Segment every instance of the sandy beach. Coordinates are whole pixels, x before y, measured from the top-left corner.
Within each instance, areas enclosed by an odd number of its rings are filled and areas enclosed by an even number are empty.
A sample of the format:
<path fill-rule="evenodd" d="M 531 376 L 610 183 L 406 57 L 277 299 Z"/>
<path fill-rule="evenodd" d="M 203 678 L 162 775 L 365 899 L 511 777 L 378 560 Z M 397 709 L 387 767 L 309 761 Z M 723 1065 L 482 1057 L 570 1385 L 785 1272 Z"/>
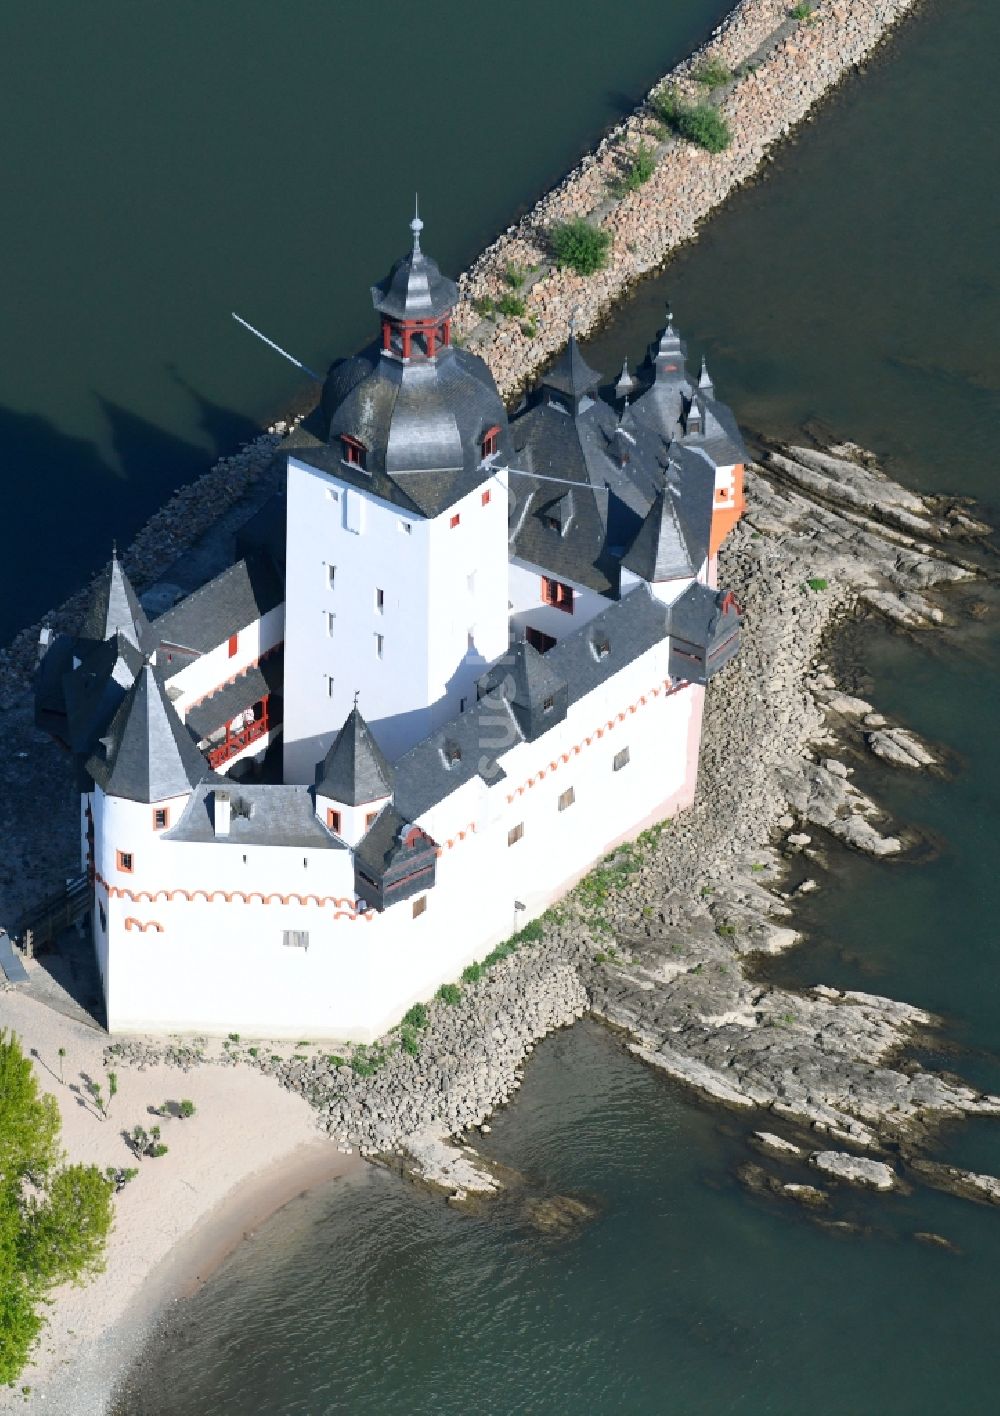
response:
<path fill-rule="evenodd" d="M 186 1073 L 174 1066 L 117 1067 L 118 1089 L 105 1120 L 86 1094 L 85 1076 L 100 1082 L 107 1097 L 103 1051 L 109 1040 L 105 1033 L 64 1016 L 25 994 L 9 991 L 0 995 L 0 1025 L 16 1032 L 33 1059 L 40 1086 L 57 1098 L 62 1120 L 62 1143 L 69 1161 L 140 1169 L 115 1200 L 116 1217 L 104 1273 L 86 1287 L 58 1289 L 33 1359 L 14 1388 L 0 1392 L 0 1411 L 42 1410 L 55 1416 L 102 1416 L 112 1388 L 136 1354 L 142 1338 L 166 1304 L 195 1290 L 246 1235 L 298 1194 L 334 1178 L 363 1175 L 363 1162 L 318 1133 L 310 1104 L 267 1077 L 241 1065 L 199 1065 Z M 137 1162 L 122 1135 L 138 1124 L 148 1129 L 159 1123 L 168 1154 Z M 183 1099 L 193 1101 L 196 1113 L 189 1118 L 151 1116 L 148 1108 Z M 60 1079 L 59 1047 L 67 1050 Z"/>

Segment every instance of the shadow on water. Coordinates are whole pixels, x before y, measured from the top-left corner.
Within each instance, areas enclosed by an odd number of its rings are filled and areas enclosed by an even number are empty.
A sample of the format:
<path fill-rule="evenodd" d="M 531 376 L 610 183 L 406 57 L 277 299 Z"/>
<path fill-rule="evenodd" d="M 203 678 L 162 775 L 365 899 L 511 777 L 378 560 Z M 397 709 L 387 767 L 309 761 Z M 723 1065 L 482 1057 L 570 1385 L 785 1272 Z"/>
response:
<path fill-rule="evenodd" d="M 169 494 L 207 470 L 220 457 L 255 436 L 261 429 L 251 420 L 211 401 L 175 372 L 175 380 L 197 407 L 197 423 L 205 438 L 204 446 L 185 440 L 97 392 L 93 395 L 110 431 L 112 457 L 105 456 L 94 442 L 63 432 L 48 418 L 0 407 L 0 467 L 6 482 L 21 485 L 17 516 L 8 528 L 3 577 L 6 591 L 0 603 L 0 642 L 4 642 L 72 594 L 102 565 L 112 538 L 125 546 Z"/>

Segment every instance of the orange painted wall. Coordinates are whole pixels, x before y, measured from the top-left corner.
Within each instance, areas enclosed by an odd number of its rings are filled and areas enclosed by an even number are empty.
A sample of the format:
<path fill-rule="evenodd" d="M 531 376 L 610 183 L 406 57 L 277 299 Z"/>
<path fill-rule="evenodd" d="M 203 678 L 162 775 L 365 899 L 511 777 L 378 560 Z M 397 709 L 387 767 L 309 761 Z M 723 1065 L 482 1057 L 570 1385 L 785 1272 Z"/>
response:
<path fill-rule="evenodd" d="M 738 463 L 733 470 L 733 497 L 722 502 L 716 501 L 713 513 L 710 543 L 710 556 L 716 555 L 727 535 L 734 528 L 745 512 L 744 477 L 744 466 Z"/>

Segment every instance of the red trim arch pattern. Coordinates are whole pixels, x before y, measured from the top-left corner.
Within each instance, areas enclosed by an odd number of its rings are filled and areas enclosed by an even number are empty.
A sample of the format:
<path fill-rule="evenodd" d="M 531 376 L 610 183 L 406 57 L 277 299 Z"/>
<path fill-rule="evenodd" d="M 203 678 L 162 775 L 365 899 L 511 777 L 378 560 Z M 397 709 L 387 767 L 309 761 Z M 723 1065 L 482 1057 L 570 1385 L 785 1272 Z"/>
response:
<path fill-rule="evenodd" d="M 145 932 L 151 929 L 159 933 L 163 933 L 164 929 L 163 925 L 154 920 L 143 922 L 136 918 L 131 916 L 125 918 L 124 926 L 127 931 L 135 929 Z"/>
<path fill-rule="evenodd" d="M 668 678 L 641 696 L 637 700 L 569 749 L 561 754 L 559 759 L 554 760 L 507 795 L 507 804 L 512 804 L 516 798 L 568 762 L 585 748 L 590 746 L 640 708 L 649 704 L 651 700 L 663 694 L 669 697 L 690 685 L 686 680 L 673 681 Z"/>
<path fill-rule="evenodd" d="M 314 894 L 289 893 L 214 889 L 210 890 L 200 888 L 190 891 L 181 887 L 153 890 L 133 890 L 121 886 L 109 884 L 100 873 L 95 871 L 94 880 L 104 888 L 108 898 L 127 899 L 133 903 L 182 900 L 191 904 L 200 898 L 205 903 L 214 903 L 220 898 L 227 904 L 236 901 L 247 904 L 257 901 L 263 905 L 297 903 L 302 906 L 313 904 L 320 908 L 333 906 L 335 910 L 333 918 L 364 919 L 369 921 L 374 918 L 374 911 L 358 912 L 356 899 L 349 897 L 321 896 Z"/>

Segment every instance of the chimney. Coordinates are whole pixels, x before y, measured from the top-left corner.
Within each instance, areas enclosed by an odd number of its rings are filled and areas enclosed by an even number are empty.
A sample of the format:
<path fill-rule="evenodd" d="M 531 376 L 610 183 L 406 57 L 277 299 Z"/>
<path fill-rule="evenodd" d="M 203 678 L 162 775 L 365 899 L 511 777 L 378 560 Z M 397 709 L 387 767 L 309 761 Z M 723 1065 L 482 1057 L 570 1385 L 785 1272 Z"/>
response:
<path fill-rule="evenodd" d="M 229 793 L 217 790 L 213 794 L 213 816 L 214 828 L 216 837 L 228 837 L 230 832 L 231 812 L 231 801 Z"/>

